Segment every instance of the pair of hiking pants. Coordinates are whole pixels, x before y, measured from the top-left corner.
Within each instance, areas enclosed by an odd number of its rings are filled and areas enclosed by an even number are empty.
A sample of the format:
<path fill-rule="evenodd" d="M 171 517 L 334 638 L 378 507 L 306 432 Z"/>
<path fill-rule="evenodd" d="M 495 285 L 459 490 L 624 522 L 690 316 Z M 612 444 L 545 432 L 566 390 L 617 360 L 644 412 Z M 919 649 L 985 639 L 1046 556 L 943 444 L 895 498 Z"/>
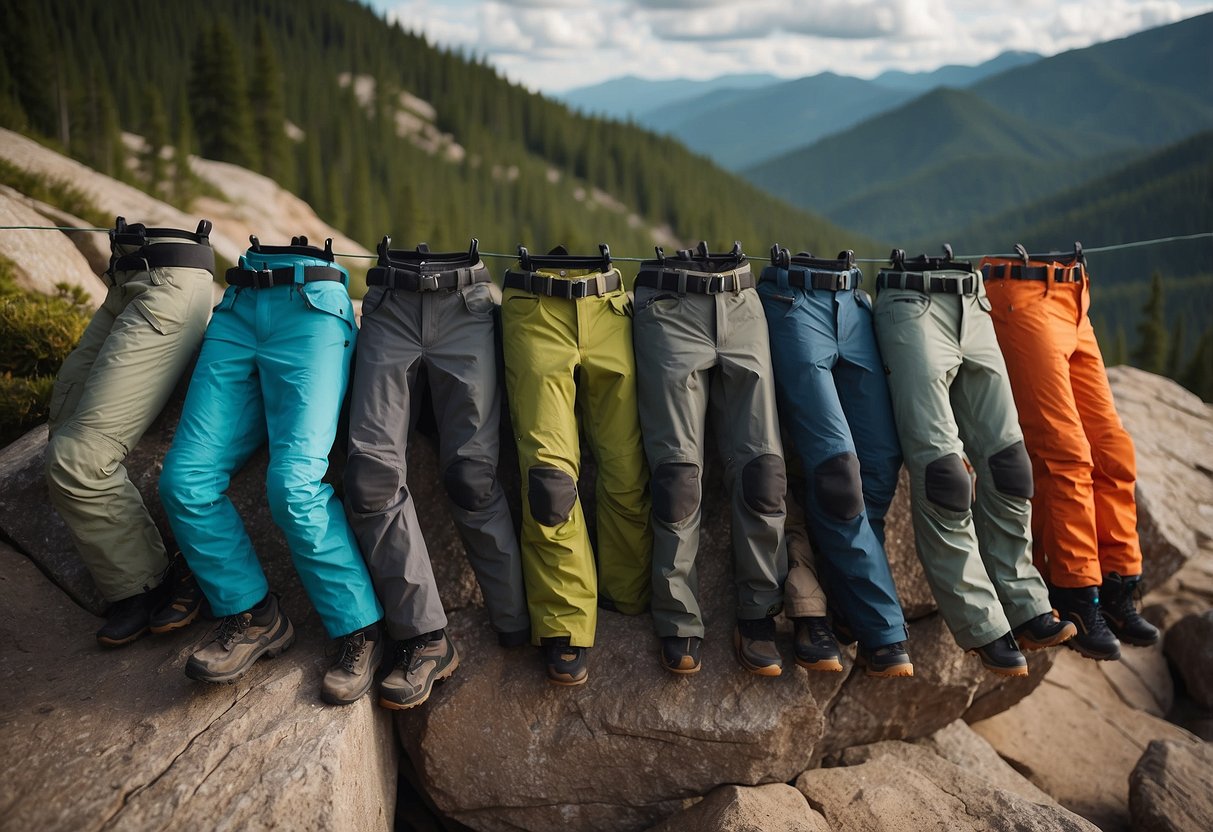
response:
<path fill-rule="evenodd" d="M 599 595 L 604 605 L 630 615 L 644 611 L 649 598 L 651 542 L 649 489 L 636 402 L 636 370 L 631 341 L 631 303 L 616 269 L 604 274 L 581 269 L 542 270 L 507 273 L 502 307 L 503 345 L 509 405 L 520 465 L 522 496 L 522 561 L 533 640 L 569 635 L 572 646 L 593 646 Z M 596 461 L 597 567 L 577 489 L 581 460 L 579 423 Z M 599 294 L 560 297 L 511 286 L 512 281 L 527 283 L 539 289 L 600 283 L 616 287 Z"/>
<path fill-rule="evenodd" d="M 241 256 L 239 267 L 228 271 L 228 287 L 207 328 L 179 424 L 160 479 L 161 496 L 180 547 L 217 616 L 245 612 L 266 596 L 269 588 L 248 535 L 227 492 L 231 478 L 260 446 L 268 442 L 267 498 L 272 517 L 283 532 L 302 582 L 331 638 L 346 635 L 383 617 L 367 569 L 333 488 L 322 481 L 336 434 L 339 411 L 347 388 L 356 333 L 345 271 L 316 247 L 295 243 L 290 246 L 255 246 Z"/>
<path fill-rule="evenodd" d="M 120 217 L 111 236 L 111 267 L 104 277 L 109 286 L 106 298 L 89 323 L 78 345 L 64 362 L 54 384 L 49 411 L 50 439 L 45 458 L 45 473 L 51 502 L 63 519 L 101 594 L 111 603 L 158 586 L 168 564 L 164 542 L 122 463 L 163 408 L 202 339 L 211 302 L 214 260 L 208 237 L 210 224 L 204 221 L 196 232 L 124 224 Z"/>
<path fill-rule="evenodd" d="M 786 483 L 766 325 L 748 264 L 735 265 L 725 273 L 711 268 L 710 259 L 684 261 L 645 261 L 637 278 L 634 335 L 641 423 L 652 477 L 654 546 L 652 615 L 658 637 L 704 637 L 704 625 L 697 596 L 696 558 L 700 539 L 702 484 L 705 459 L 707 420 L 710 410 L 731 503 L 732 541 L 738 619 L 760 619 L 779 612 L 788 559 L 783 536 Z M 685 277 L 683 290 L 662 288 L 662 276 L 677 273 Z"/>
<path fill-rule="evenodd" d="M 1090 296 L 1086 266 L 1078 256 L 1032 256 L 1028 259 L 987 258 L 980 263 L 992 306 L 991 315 L 1006 364 L 1033 468 L 1035 488 L 1032 517 L 1035 563 L 1051 585 L 1072 588 L 1102 585 L 1105 574 L 1136 576 L 1142 573 L 1142 559 L 1136 525 L 1134 446 L 1115 409 L 1103 360 L 1088 315 Z"/>
<path fill-rule="evenodd" d="M 439 434 L 439 467 L 451 514 L 483 593 L 492 625 L 504 641 L 526 641 L 529 627 L 517 537 L 505 495 L 497 479 L 501 395 L 498 376 L 496 330 L 499 293 L 479 257 L 423 252 L 394 252 L 368 273 L 352 389 L 348 458 L 345 473 L 346 509 L 385 610 L 385 623 L 392 638 L 407 639 L 446 627 L 446 619 L 406 475 L 411 415 L 421 396 L 419 378 L 428 384 Z"/>
<path fill-rule="evenodd" d="M 875 326 L 911 487 L 912 516 L 918 554 L 940 612 L 959 645 L 968 650 L 987 644 L 1051 608 L 1045 584 L 1032 564 L 1030 533 L 1031 469 L 989 311 L 990 305 L 978 273 L 946 269 L 924 272 L 885 270 L 878 275 Z M 965 458 L 976 473 L 975 489 Z"/>
<path fill-rule="evenodd" d="M 861 272 L 844 261 L 810 260 L 798 257 L 786 266 L 765 266 L 758 289 L 767 316 L 776 390 L 784 422 L 800 458 L 804 485 L 802 504 L 819 558 L 817 575 L 834 605 L 835 616 L 845 622 L 862 645 L 872 649 L 906 639 L 906 625 L 884 548 L 884 519 L 895 492 L 902 460 L 894 416 L 872 322 L 871 300 L 859 287 Z M 785 589 L 788 615 L 813 614 L 799 611 L 799 574 Z"/>

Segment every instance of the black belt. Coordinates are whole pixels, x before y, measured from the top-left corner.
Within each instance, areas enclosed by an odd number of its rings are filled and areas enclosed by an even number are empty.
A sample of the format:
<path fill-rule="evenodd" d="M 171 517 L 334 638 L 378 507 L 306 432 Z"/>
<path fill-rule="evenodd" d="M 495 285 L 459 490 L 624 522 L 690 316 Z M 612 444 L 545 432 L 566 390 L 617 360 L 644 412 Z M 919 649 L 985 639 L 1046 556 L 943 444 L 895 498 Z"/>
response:
<path fill-rule="evenodd" d="M 755 286 L 755 280 L 747 265 L 745 268 L 720 273 L 702 272 L 676 269 L 644 270 L 640 271 L 635 282 L 635 286 L 675 292 L 682 294 L 688 293 L 711 294 L 741 291 Z"/>
<path fill-rule="evenodd" d="M 922 292 L 967 295 L 975 294 L 979 285 L 977 275 L 970 274 L 963 277 L 941 277 L 912 272 L 882 272 L 878 275 L 876 285 L 878 290 L 886 288 L 899 289 L 908 289 Z"/>
<path fill-rule="evenodd" d="M 980 268 L 986 279 L 1008 278 L 1019 280 L 1045 281 L 1049 280 L 1049 266 L 1027 266 L 1016 264 L 986 264 Z M 1077 282 L 1081 281 L 1082 270 L 1077 266 L 1053 266 L 1054 282 L 1062 283 Z"/>
<path fill-rule="evenodd" d="M 155 268 L 179 267 L 204 269 L 214 275 L 215 270 L 213 249 L 208 245 L 196 244 L 160 243 L 146 246 L 136 253 L 120 256 L 111 260 L 109 273 L 128 271 L 145 271 Z"/>
<path fill-rule="evenodd" d="M 859 287 L 862 282 L 862 274 L 855 272 L 824 272 L 806 269 L 788 268 L 788 284 L 800 288 L 809 288 L 817 290 L 838 291 L 848 291 Z"/>
<path fill-rule="evenodd" d="M 256 270 L 232 268 L 226 272 L 227 284 L 243 288 L 261 289 L 294 284 L 296 267 L 289 266 L 274 269 Z M 344 275 L 339 269 L 325 266 L 304 266 L 304 283 L 324 281 L 344 282 Z"/>
<path fill-rule="evenodd" d="M 504 288 L 512 288 L 543 295 L 571 300 L 603 295 L 618 290 L 622 284 L 619 274 L 615 272 L 571 279 L 563 279 L 537 272 L 516 272 L 511 270 L 506 272 L 504 279 Z"/>
<path fill-rule="evenodd" d="M 366 279 L 368 286 L 383 286 L 391 289 L 415 292 L 426 292 L 459 289 L 472 284 L 490 282 L 491 278 L 488 269 L 480 265 L 473 267 L 441 271 L 428 274 L 412 270 L 393 267 L 374 267 L 368 271 Z"/>

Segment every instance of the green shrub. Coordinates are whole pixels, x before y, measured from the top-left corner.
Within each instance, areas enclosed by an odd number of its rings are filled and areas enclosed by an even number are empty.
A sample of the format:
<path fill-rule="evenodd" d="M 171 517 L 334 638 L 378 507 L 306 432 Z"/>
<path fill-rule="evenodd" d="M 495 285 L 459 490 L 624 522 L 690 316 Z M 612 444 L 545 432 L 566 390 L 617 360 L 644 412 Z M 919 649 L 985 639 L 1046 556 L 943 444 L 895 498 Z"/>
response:
<path fill-rule="evenodd" d="M 47 296 L 29 292 L 9 292 L 0 295 L 0 373 L 21 377 L 52 376 L 56 374 L 63 361 L 79 341 L 89 320 L 89 314 L 85 308 L 62 297 Z"/>
<path fill-rule="evenodd" d="M 4 159 L 0 159 L 0 184 L 8 185 L 27 196 L 57 208 L 102 228 L 108 227 L 113 221 L 113 217 L 102 213 L 81 190 L 68 182 L 52 177 L 23 169 Z"/>
<path fill-rule="evenodd" d="M 31 428 L 47 419 L 49 401 L 54 380 L 54 376 L 40 376 L 32 378 L 15 377 L 10 374 L 0 375 L 0 448 L 14 441 Z"/>

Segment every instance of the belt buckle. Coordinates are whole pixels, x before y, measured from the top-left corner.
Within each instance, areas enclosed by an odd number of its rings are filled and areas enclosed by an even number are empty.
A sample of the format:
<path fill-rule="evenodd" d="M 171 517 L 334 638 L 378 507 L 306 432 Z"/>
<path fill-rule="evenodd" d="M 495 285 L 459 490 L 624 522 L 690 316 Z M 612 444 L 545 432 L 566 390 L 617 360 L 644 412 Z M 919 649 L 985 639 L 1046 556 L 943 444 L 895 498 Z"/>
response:
<path fill-rule="evenodd" d="M 253 272 L 253 288 L 260 289 L 274 287 L 273 278 L 273 273 L 271 269 L 261 269 Z"/>
<path fill-rule="evenodd" d="M 434 274 L 426 275 L 423 274 L 418 276 L 418 292 L 430 292 L 439 290 L 439 275 Z"/>
<path fill-rule="evenodd" d="M 565 281 L 566 291 L 565 298 L 571 300 L 585 298 L 589 293 L 588 291 L 589 281 L 583 279 Z"/>
<path fill-rule="evenodd" d="M 976 293 L 976 281 L 973 275 L 968 275 L 962 278 L 957 278 L 957 295 L 964 296 Z M 966 289 L 966 284 L 972 282 L 971 288 Z"/>
<path fill-rule="evenodd" d="M 726 291 L 725 286 L 725 275 L 709 275 L 706 281 L 706 291 L 709 293 L 722 293 Z"/>
<path fill-rule="evenodd" d="M 849 277 L 849 273 L 835 273 L 833 276 L 833 291 L 837 292 L 845 290 L 847 287 L 847 280 Z"/>

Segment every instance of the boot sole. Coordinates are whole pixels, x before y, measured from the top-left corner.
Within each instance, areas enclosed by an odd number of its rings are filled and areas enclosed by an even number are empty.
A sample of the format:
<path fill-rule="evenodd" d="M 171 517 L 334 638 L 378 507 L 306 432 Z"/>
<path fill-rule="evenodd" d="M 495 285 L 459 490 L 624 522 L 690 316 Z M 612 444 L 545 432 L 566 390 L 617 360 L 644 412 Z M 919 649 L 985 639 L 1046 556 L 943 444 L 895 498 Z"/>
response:
<path fill-rule="evenodd" d="M 292 646 L 295 639 L 295 631 L 292 624 L 288 619 L 286 633 L 277 640 L 269 643 L 262 652 L 256 654 L 240 668 L 225 674 L 210 674 L 203 668 L 193 663 L 193 657 L 188 661 L 185 667 L 185 675 L 192 679 L 213 684 L 233 684 L 249 672 L 257 661 L 262 658 L 276 658 Z"/>
<path fill-rule="evenodd" d="M 1077 635 L 1077 628 L 1070 622 L 1066 622 L 1068 626 L 1052 638 L 1041 641 L 1036 640 L 1027 635 L 1014 634 L 1016 641 L 1022 650 L 1034 651 L 1060 645 L 1068 641 Z"/>
<path fill-rule="evenodd" d="M 747 671 L 752 674 L 764 677 L 777 677 L 782 675 L 782 665 L 757 665 L 753 664 L 746 659 L 742 650 L 740 633 L 735 630 L 733 642 L 736 656 L 740 665 Z"/>
<path fill-rule="evenodd" d="M 984 668 L 997 676 L 1009 678 L 1022 677 L 1026 677 L 1030 675 L 1029 670 L 1026 666 L 1022 667 L 1009 668 L 993 666 L 982 662 Z"/>
<path fill-rule="evenodd" d="M 121 639 L 114 639 L 98 635 L 96 639 L 99 645 L 109 648 L 121 647 L 132 643 L 150 632 L 148 626 L 144 628 L 125 638 Z"/>
<path fill-rule="evenodd" d="M 153 626 L 149 625 L 149 631 L 154 634 L 162 634 L 183 628 L 194 622 L 200 615 L 202 603 L 200 602 L 185 618 L 179 619 L 174 621 Z"/>
<path fill-rule="evenodd" d="M 823 672 L 842 672 L 843 668 L 839 659 L 824 659 L 811 662 L 796 658 L 795 661 L 796 665 L 810 671 Z"/>
<path fill-rule="evenodd" d="M 400 702 L 387 699 L 381 695 L 379 699 L 379 706 L 391 710 L 408 710 L 419 706 L 425 703 L 431 695 L 435 685 L 450 678 L 459 666 L 459 658 L 457 652 L 449 666 L 433 679 L 428 689 L 418 698 L 412 701 Z"/>
<path fill-rule="evenodd" d="M 1115 661 L 1121 659 L 1121 654 L 1119 650 L 1109 653 L 1101 653 L 1087 649 L 1080 645 L 1075 638 L 1065 642 L 1065 646 L 1073 650 L 1086 658 L 1098 661 Z"/>
<path fill-rule="evenodd" d="M 663 669 L 673 674 L 684 676 L 697 674 L 701 669 L 703 663 L 699 663 L 690 668 L 676 667 L 669 665 L 662 659 L 660 663 Z"/>
<path fill-rule="evenodd" d="M 912 664 L 903 664 L 894 666 L 889 668 L 875 669 L 869 666 L 865 666 L 865 675 L 869 677 L 878 678 L 904 678 L 913 677 L 914 673 L 914 669 Z"/>

